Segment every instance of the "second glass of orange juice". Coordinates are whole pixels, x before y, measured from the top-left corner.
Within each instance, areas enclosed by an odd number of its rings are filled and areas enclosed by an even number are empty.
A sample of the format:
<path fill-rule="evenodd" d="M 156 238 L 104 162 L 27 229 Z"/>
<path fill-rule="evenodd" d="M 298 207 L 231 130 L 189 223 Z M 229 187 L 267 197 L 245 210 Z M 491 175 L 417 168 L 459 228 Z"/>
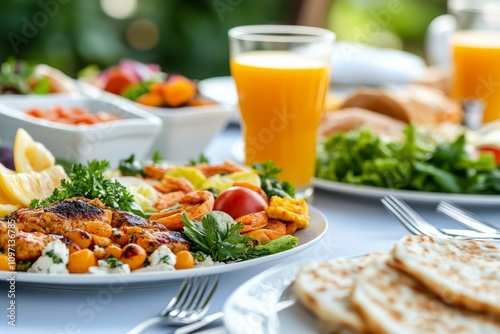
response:
<path fill-rule="evenodd" d="M 299 197 L 309 197 L 312 193 L 312 180 L 315 171 L 317 130 L 329 86 L 331 49 L 335 36 L 331 31 L 319 28 L 298 26 L 266 25 L 236 27 L 229 31 L 231 47 L 231 72 L 237 87 L 245 147 L 245 164 L 250 165 L 256 162 L 274 161 L 283 171 L 279 176 L 284 180 L 292 182 L 295 186 Z"/>
<path fill-rule="evenodd" d="M 453 69 L 453 77 L 451 90 L 452 96 L 458 100 L 480 100 L 484 106 L 483 122 L 488 122 L 500 119 L 500 9 L 496 0 L 480 1 L 471 1 L 466 2 L 463 8 L 457 9 L 454 13 L 457 20 L 457 31 L 453 33 L 450 40 Z"/>

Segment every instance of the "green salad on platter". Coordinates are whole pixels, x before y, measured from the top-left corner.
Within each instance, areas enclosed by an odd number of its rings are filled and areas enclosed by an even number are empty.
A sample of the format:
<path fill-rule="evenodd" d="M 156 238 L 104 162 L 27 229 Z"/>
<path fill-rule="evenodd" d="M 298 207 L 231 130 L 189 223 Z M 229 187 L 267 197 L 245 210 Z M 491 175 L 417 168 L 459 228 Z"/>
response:
<path fill-rule="evenodd" d="M 495 160 L 492 155 L 470 150 L 467 144 L 465 133 L 459 136 L 453 141 L 439 140 L 429 140 L 429 135 L 414 125 L 408 125 L 404 131 L 405 138 L 401 141 L 386 141 L 375 135 L 367 128 L 361 128 L 348 132 L 336 134 L 321 141 L 318 146 L 316 177 L 323 179 L 351 184 L 387 188 L 434 192 L 470 194 L 500 194 L 500 168 L 495 164 Z"/>

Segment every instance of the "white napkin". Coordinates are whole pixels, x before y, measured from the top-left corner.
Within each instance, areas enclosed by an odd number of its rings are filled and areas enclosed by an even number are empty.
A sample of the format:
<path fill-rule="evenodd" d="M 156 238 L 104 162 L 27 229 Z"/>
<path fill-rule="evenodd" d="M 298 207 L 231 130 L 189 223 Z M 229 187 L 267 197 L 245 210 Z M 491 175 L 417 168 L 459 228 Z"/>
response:
<path fill-rule="evenodd" d="M 337 42 L 334 46 L 332 57 L 332 68 L 331 79 L 332 83 L 337 84 L 354 86 L 363 85 L 407 84 L 416 80 L 423 76 L 426 66 L 424 60 L 420 57 L 414 54 L 400 50 L 379 48 L 357 43 Z"/>

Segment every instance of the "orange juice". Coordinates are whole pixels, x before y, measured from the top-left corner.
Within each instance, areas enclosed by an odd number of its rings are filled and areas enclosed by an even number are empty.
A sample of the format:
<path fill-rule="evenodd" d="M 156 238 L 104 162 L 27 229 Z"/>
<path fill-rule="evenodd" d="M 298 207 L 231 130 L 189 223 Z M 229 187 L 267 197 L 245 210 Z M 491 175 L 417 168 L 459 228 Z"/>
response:
<path fill-rule="evenodd" d="M 451 41 L 454 69 L 454 75 L 452 87 L 452 93 L 455 99 L 469 98 L 481 99 L 485 102 L 485 107 L 483 121 L 488 122 L 500 118 L 500 31 L 471 31 L 457 32 L 452 36 Z"/>
<path fill-rule="evenodd" d="M 245 143 L 245 162 L 248 166 L 255 162 L 274 161 L 283 171 L 279 178 L 292 182 L 299 189 L 310 185 L 315 170 L 316 148 L 316 134 L 329 84 L 329 64 L 318 59 L 288 51 L 252 51 L 236 55 L 231 62 L 231 72 L 236 82 Z"/>

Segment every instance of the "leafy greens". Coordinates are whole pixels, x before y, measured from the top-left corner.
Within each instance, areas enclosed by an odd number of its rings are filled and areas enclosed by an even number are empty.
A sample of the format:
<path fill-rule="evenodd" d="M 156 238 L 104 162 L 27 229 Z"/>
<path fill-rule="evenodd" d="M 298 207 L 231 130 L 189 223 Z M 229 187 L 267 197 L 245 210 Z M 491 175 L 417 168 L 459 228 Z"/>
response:
<path fill-rule="evenodd" d="M 405 129 L 405 140 L 401 142 L 385 142 L 366 128 L 359 129 L 345 133 L 340 133 L 327 138 L 321 143 L 318 150 L 316 176 L 323 179 L 355 184 L 397 189 L 402 189 L 435 192 L 479 194 L 500 194 L 500 169 L 496 166 L 493 158 L 489 155 L 485 154 L 474 157 L 467 150 L 465 134 L 460 135 L 454 142 L 444 142 L 432 143 L 413 125 L 408 125 Z"/>
<path fill-rule="evenodd" d="M 272 240 L 264 244 L 255 246 L 254 239 L 246 235 L 238 233 L 243 229 L 243 224 L 237 223 L 226 213 L 219 211 L 211 211 L 204 216 L 200 222 L 191 220 L 184 212 L 183 216 L 184 228 L 184 233 L 188 239 L 192 242 L 192 252 L 200 253 L 208 255 L 215 261 L 223 262 L 230 261 L 245 260 L 281 252 L 296 247 L 298 243 L 298 238 L 288 235 Z"/>
<path fill-rule="evenodd" d="M 281 182 L 277 176 L 283 170 L 276 166 L 274 162 L 270 161 L 266 161 L 265 163 L 254 163 L 252 167 L 254 169 L 257 171 L 261 180 L 261 186 L 264 191 L 269 198 L 273 196 L 286 197 L 295 197 L 295 189 L 292 183 L 287 181 Z"/>

